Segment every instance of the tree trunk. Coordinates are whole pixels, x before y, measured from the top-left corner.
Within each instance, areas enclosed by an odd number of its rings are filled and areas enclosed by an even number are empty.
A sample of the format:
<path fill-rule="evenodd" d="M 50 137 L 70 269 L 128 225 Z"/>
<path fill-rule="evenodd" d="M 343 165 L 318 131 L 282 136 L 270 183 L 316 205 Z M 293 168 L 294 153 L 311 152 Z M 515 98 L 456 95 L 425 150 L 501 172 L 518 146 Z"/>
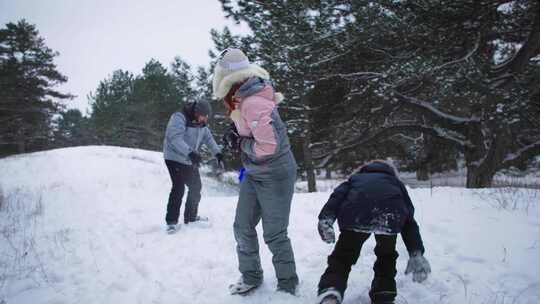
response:
<path fill-rule="evenodd" d="M 482 159 L 489 157 L 486 155 L 482 155 L 482 157 L 474 157 L 472 156 L 479 153 L 478 149 L 470 148 L 465 150 L 465 158 L 466 162 L 467 172 L 466 188 L 486 188 L 491 187 L 492 181 L 494 176 L 496 172 L 493 168 L 493 166 L 488 165 L 491 161 L 487 159 Z"/>
<path fill-rule="evenodd" d="M 467 175 L 466 188 L 488 188 L 492 186 L 493 177 L 497 171 L 492 169 L 485 166 L 479 166 L 481 167 L 473 166 L 467 166 Z"/>
<path fill-rule="evenodd" d="M 469 125 L 466 130 L 466 137 L 472 144 L 472 146 L 468 146 L 464 148 L 464 154 L 467 171 L 466 188 L 483 188 L 490 187 L 493 175 L 490 177 L 487 173 L 487 169 L 486 164 L 488 155 L 487 154 L 488 152 L 484 144 L 485 140 L 480 124 L 476 124 L 472 125 Z"/>
<path fill-rule="evenodd" d="M 422 140 L 423 144 L 420 150 L 416 156 L 416 165 L 417 169 L 416 172 L 416 176 L 417 180 L 421 181 L 425 181 L 429 180 L 431 171 L 430 164 L 432 160 L 432 150 L 431 152 L 433 142 L 431 138 L 428 134 L 422 133 Z"/>
<path fill-rule="evenodd" d="M 327 179 L 331 179 L 332 177 L 332 172 L 330 168 L 328 166 L 326 169 L 325 178 Z"/>
<path fill-rule="evenodd" d="M 313 159 L 311 151 L 309 148 L 309 140 L 310 136 L 306 135 L 303 141 L 304 164 L 307 177 L 308 185 L 308 192 L 315 192 L 317 191 L 316 186 L 316 179 L 313 162 Z"/>
<path fill-rule="evenodd" d="M 421 181 L 425 181 L 429 180 L 430 177 L 429 166 L 425 165 L 420 165 L 416 172 L 416 176 L 417 180 Z"/>
<path fill-rule="evenodd" d="M 22 140 L 20 140 L 17 144 L 17 151 L 20 155 L 20 153 L 25 153 L 26 151 L 26 146 L 24 141 Z"/>
<path fill-rule="evenodd" d="M 467 177 L 466 188 L 486 188 L 492 186 L 493 179 L 496 172 L 500 169 L 512 140 L 511 134 L 505 129 L 501 128 L 494 133 L 488 146 L 485 145 L 485 137 L 480 134 L 470 138 L 474 145 L 472 148 L 465 149 L 465 155 L 467 170 Z"/>

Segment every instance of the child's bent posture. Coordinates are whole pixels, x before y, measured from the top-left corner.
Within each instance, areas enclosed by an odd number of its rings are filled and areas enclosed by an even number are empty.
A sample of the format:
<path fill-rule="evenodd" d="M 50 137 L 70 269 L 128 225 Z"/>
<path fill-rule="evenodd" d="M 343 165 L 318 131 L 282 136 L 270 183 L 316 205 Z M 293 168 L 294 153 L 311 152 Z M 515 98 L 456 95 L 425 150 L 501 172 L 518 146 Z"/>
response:
<path fill-rule="evenodd" d="M 377 258 L 373 267 L 374 275 L 369 294 L 373 304 L 392 304 L 397 294 L 395 279 L 396 273 L 396 262 L 398 255 L 396 248 L 397 233 L 401 234 L 410 257 L 405 274 L 412 273 L 414 282 L 423 282 L 431 271 L 429 263 L 424 257 L 424 248 L 417 223 L 414 218 L 414 208 L 403 183 L 397 178 L 395 168 L 383 161 L 372 161 L 362 167 L 345 182 L 338 186 L 334 191 L 320 213 L 318 229 L 322 239 L 328 243 L 333 243 L 335 239 L 333 224 L 337 217 L 341 233 L 333 251 L 328 258 L 328 266 L 320 280 L 318 288 L 318 303 L 325 304 L 338 304 L 342 301 L 351 267 L 358 259 L 362 245 L 373 232 L 376 241 L 375 254 Z"/>

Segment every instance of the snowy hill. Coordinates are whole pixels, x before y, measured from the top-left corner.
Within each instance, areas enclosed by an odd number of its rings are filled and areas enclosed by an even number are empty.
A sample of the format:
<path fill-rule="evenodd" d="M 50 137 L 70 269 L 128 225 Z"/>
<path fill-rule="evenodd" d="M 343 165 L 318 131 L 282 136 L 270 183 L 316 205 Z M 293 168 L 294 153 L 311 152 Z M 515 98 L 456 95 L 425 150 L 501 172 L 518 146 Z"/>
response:
<path fill-rule="evenodd" d="M 290 235 L 295 252 L 301 284 L 298 297 L 275 292 L 275 279 L 268 250 L 261 238 L 261 251 L 266 283 L 249 297 L 230 296 L 226 287 L 238 277 L 232 225 L 236 200 L 235 189 L 206 176 L 203 180 L 203 197 L 199 211 L 211 219 L 211 226 L 183 226 L 177 234 L 167 236 L 162 228 L 170 181 L 160 153 L 113 147 L 81 147 L 35 153 L 0 159 L 0 187 L 3 199 L 0 204 L 0 303 L 67 303 L 314 303 L 317 283 L 332 247 L 320 241 L 316 229 L 316 216 L 330 193 L 295 194 L 291 216 Z M 418 284 L 403 274 L 408 257 L 403 244 L 399 242 L 398 278 L 398 303 L 455 303 L 540 304 L 540 274 L 537 267 L 540 256 L 540 191 L 530 189 L 515 190 L 509 189 L 470 190 L 458 188 L 410 189 L 433 273 L 426 283 Z M 371 238 L 363 248 L 361 256 L 351 275 L 345 303 L 368 303 L 367 293 L 371 281 L 374 243 Z"/>

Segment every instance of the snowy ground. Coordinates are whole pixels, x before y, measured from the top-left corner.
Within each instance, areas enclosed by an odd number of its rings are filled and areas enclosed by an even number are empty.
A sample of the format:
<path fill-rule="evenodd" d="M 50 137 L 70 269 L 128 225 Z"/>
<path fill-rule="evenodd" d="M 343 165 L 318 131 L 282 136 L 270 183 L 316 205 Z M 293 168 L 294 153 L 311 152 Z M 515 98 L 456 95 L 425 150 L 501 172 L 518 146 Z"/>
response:
<path fill-rule="evenodd" d="M 232 226 L 237 190 L 205 176 L 200 213 L 210 217 L 212 225 L 182 227 L 178 234 L 168 235 L 163 232 L 163 219 L 170 182 L 160 153 L 109 147 L 86 147 L 55 150 L 0 159 L 0 186 L 4 198 L 0 203 L 0 303 L 164 303 L 314 303 L 316 286 L 332 247 L 321 242 L 316 231 L 316 216 L 330 193 L 297 193 L 294 198 L 289 232 L 294 247 L 301 284 L 298 297 L 275 292 L 275 280 L 268 249 L 261 240 L 261 251 L 266 283 L 249 297 L 229 296 L 227 286 L 238 277 Z M 537 267 L 540 256 L 540 191 L 530 189 L 491 189 L 483 191 L 441 187 L 412 189 L 410 193 L 417 210 L 417 215 L 433 271 L 432 276 L 423 284 L 414 283 L 403 272 L 408 259 L 403 245 L 399 241 L 398 282 L 399 303 L 455 303 L 540 304 L 540 274 Z M 372 273 L 374 243 L 371 238 L 364 247 L 360 258 L 351 275 L 345 303 L 368 303 L 367 295 Z"/>

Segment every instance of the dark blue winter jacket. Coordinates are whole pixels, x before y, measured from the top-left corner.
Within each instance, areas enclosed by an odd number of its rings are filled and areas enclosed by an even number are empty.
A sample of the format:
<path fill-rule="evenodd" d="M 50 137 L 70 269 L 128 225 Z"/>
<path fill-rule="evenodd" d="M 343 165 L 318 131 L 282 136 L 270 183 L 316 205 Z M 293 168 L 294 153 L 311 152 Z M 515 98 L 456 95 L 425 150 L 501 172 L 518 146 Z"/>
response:
<path fill-rule="evenodd" d="M 419 228 L 414 218 L 414 208 L 404 185 L 395 175 L 393 169 L 386 164 L 375 162 L 364 167 L 336 188 L 319 214 L 319 219 L 337 219 L 340 230 L 350 230 L 360 232 L 380 234 L 394 234 L 401 233 L 404 242 L 409 252 L 424 251 L 423 243 L 419 232 Z"/>

